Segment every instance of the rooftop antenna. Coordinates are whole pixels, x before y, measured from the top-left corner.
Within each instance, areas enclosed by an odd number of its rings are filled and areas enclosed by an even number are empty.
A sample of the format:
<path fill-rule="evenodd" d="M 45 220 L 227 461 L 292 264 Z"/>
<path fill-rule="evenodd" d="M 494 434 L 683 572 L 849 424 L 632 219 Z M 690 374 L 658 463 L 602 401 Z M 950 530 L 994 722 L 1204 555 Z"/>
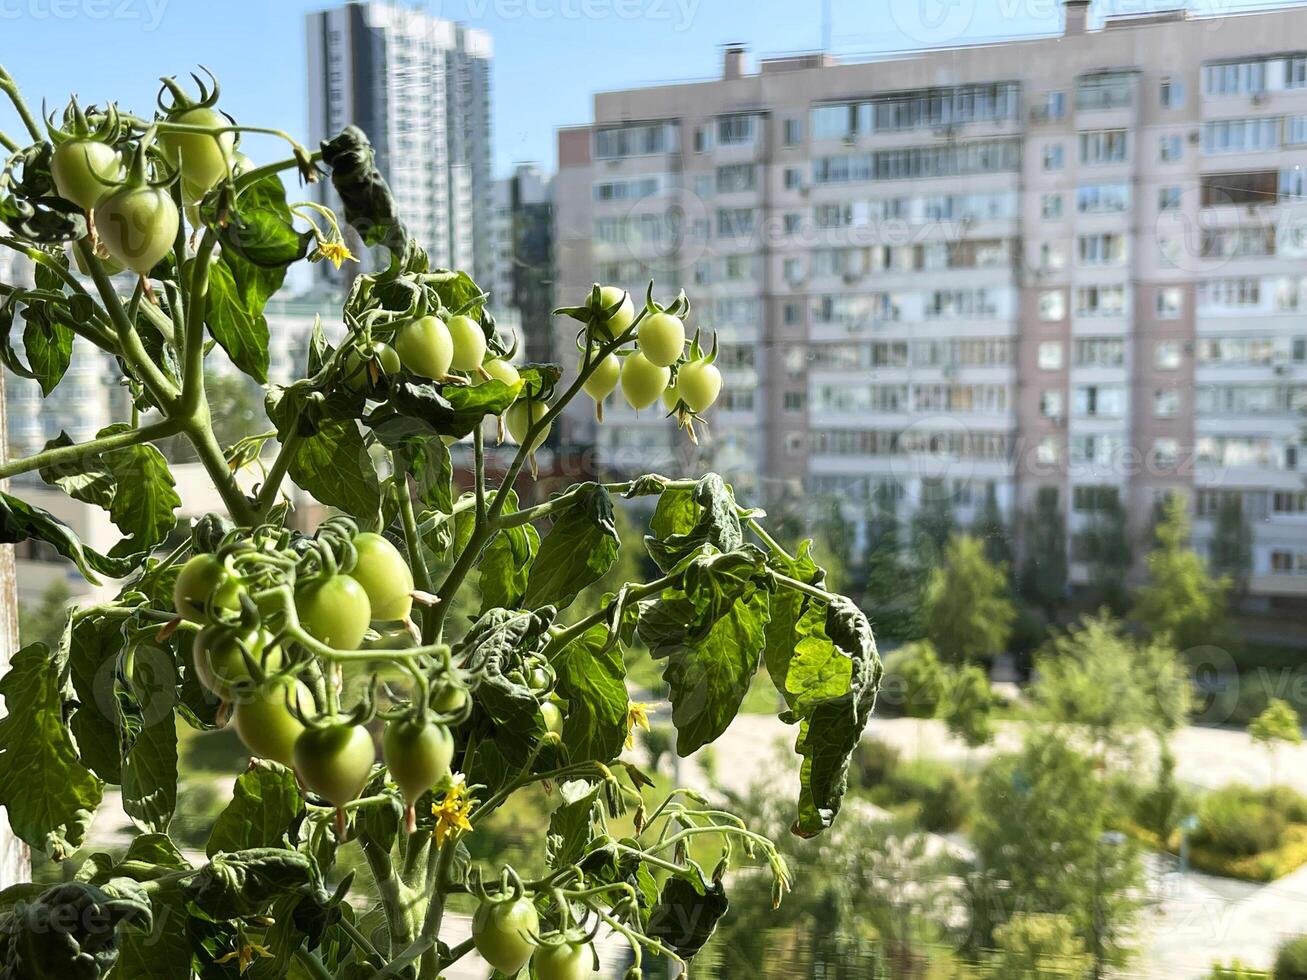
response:
<path fill-rule="evenodd" d="M 824 53 L 829 53 L 831 48 L 831 0 L 823 0 L 822 7 L 822 23 L 821 27 L 822 33 L 821 48 Z"/>

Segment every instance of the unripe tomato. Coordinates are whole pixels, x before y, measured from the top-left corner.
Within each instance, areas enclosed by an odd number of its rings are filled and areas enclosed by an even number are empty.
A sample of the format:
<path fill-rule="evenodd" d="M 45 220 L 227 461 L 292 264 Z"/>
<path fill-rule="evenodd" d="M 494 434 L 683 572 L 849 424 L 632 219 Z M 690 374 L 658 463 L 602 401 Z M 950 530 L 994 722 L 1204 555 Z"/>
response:
<path fill-rule="evenodd" d="M 372 620 L 393 621 L 406 619 L 411 611 L 414 582 L 411 570 L 399 550 L 380 534 L 364 532 L 354 536 L 353 543 L 357 553 L 356 563 L 349 575 L 363 587 L 369 600 Z"/>
<path fill-rule="evenodd" d="M 318 729 L 306 729 L 296 740 L 293 750 L 294 767 L 308 789 L 339 808 L 357 797 L 367 783 L 376 755 L 372 737 L 362 725 L 335 724 Z"/>
<path fill-rule="evenodd" d="M 392 778 L 410 806 L 425 792 L 437 783 L 451 774 L 451 764 L 454 752 L 454 742 L 449 730 L 443 725 L 410 719 L 401 719 L 387 723 L 383 733 L 383 758 Z"/>
<path fill-rule="evenodd" d="M 514 403 L 505 413 L 505 425 L 510 438 L 520 446 L 526 438 L 531 426 L 538 422 L 548 412 L 549 407 L 545 402 L 521 399 Z M 547 437 L 552 426 L 552 422 L 543 428 L 532 441 L 528 451 L 535 452 Z"/>
<path fill-rule="evenodd" d="M 705 360 L 698 360 L 684 365 L 679 371 L 677 384 L 681 399 L 693 412 L 700 413 L 705 411 L 718 399 L 722 386 L 722 377 L 718 368 Z"/>
<path fill-rule="evenodd" d="M 206 607 L 210 600 L 216 608 L 234 611 L 239 609 L 240 584 L 229 573 L 221 560 L 213 554 L 197 554 L 187 561 L 179 572 L 174 588 L 174 607 L 178 614 L 194 622 L 204 622 L 206 618 Z"/>
<path fill-rule="evenodd" d="M 539 946 L 533 953 L 531 963 L 535 980 L 580 980 L 593 975 L 594 954 L 591 944 L 587 942 L 574 943 L 564 941 Z"/>
<path fill-rule="evenodd" d="M 454 353 L 453 341 L 446 325 L 435 316 L 424 316 L 401 327 L 394 340 L 394 346 L 404 366 L 413 373 L 427 378 L 440 379 L 449 373 Z"/>
<path fill-rule="evenodd" d="M 552 700 L 546 700 L 539 705 L 539 710 L 547 731 L 558 735 L 562 735 L 563 719 L 559 706 Z"/>
<path fill-rule="evenodd" d="M 452 368 L 465 372 L 471 372 L 482 366 L 486 351 L 486 336 L 481 326 L 476 320 L 464 315 L 450 317 L 446 324 L 453 344 Z"/>
<path fill-rule="evenodd" d="M 279 646 L 270 645 L 271 637 L 267 631 L 260 629 L 242 631 L 235 627 L 216 625 L 204 627 L 195 637 L 191 648 L 196 678 L 206 689 L 226 701 L 239 700 L 248 695 L 255 685 L 244 656 L 242 645 L 266 673 L 276 673 L 284 666 L 284 656 Z"/>
<path fill-rule="evenodd" d="M 646 408 L 655 403 L 668 386 L 670 379 L 670 371 L 668 367 L 656 365 L 649 361 L 642 352 L 636 351 L 625 358 L 620 377 L 623 394 L 628 403 L 637 410 Z"/>
<path fill-rule="evenodd" d="M 600 402 L 615 390 L 619 382 L 622 368 L 621 359 L 614 353 L 609 353 L 595 365 L 593 371 L 583 384 L 584 391 L 596 402 Z M 578 373 L 582 367 L 578 364 Z"/>
<path fill-rule="evenodd" d="M 637 335 L 637 343 L 641 351 L 650 362 L 659 366 L 670 366 L 678 360 L 684 351 L 685 339 L 684 325 L 679 318 L 667 313 L 655 313 L 645 318 L 640 324 Z"/>
<path fill-rule="evenodd" d="M 72 140 L 55 147 L 50 166 L 56 189 L 60 197 L 88 211 L 113 192 L 122 175 L 122 163 L 119 153 L 107 144 L 96 140 Z"/>
<path fill-rule="evenodd" d="M 475 947 L 482 958 L 502 973 L 509 976 L 516 974 L 528 960 L 535 948 L 531 936 L 539 931 L 539 918 L 533 903 L 525 898 L 483 901 L 475 912 L 472 925 L 472 936 Z"/>
<path fill-rule="evenodd" d="M 367 592 L 357 580 L 347 575 L 338 574 L 310 582 L 298 589 L 295 597 L 296 611 L 301 624 L 316 640 L 338 649 L 355 649 L 360 646 L 373 616 Z"/>
<path fill-rule="evenodd" d="M 274 680 L 249 696 L 238 701 L 234 707 L 232 719 L 236 732 L 252 754 L 290 766 L 294 765 L 293 746 L 304 730 L 303 722 L 289 709 L 292 704 L 301 715 L 313 712 L 314 702 L 311 693 L 305 684 L 296 679 L 282 677 Z"/>
<path fill-rule="evenodd" d="M 553 685 L 553 679 L 549 671 L 542 667 L 537 666 L 531 669 L 527 674 L 526 678 L 527 686 L 536 693 L 548 692 Z"/>
<path fill-rule="evenodd" d="M 679 389 L 675 383 L 669 385 L 662 395 L 662 403 L 669 412 L 675 411 L 680 399 Z"/>
<path fill-rule="evenodd" d="M 125 186 L 113 192 L 99 202 L 94 211 L 97 231 L 110 256 L 140 275 L 146 275 L 172 249 L 179 225 L 179 215 L 174 201 L 166 190 L 147 186 Z"/>
<path fill-rule="evenodd" d="M 629 328 L 635 317 L 634 307 L 629 294 L 617 286 L 602 286 L 600 292 L 599 312 L 601 328 L 610 338 L 615 339 Z M 603 319 L 603 311 L 608 310 L 620 302 L 620 306 L 607 319 Z"/>
<path fill-rule="evenodd" d="M 482 367 L 492 380 L 497 380 L 509 386 L 517 384 L 521 379 L 520 374 L 515 366 L 509 362 L 499 358 L 492 358 L 484 363 Z"/>
<path fill-rule="evenodd" d="M 216 134 L 190 133 L 165 133 L 160 134 L 158 142 L 170 162 L 179 168 L 183 179 L 203 194 L 226 176 L 230 167 L 235 144 L 235 134 L 231 132 Z M 195 107 L 170 116 L 168 122 L 214 129 L 231 126 L 230 121 L 215 109 L 204 107 Z"/>
<path fill-rule="evenodd" d="M 401 370 L 400 358 L 394 348 L 383 342 L 372 342 L 366 355 L 357 348 L 353 349 L 346 355 L 343 372 L 343 380 L 347 387 L 356 392 L 366 394 L 374 390 L 375 386 L 373 379 L 374 371 L 383 376 L 393 376 Z"/>
<path fill-rule="evenodd" d="M 437 711 L 443 714 L 454 714 L 462 710 L 467 701 L 468 694 L 466 689 L 458 685 L 448 684 L 439 690 L 435 695 L 432 701 L 432 707 Z"/>

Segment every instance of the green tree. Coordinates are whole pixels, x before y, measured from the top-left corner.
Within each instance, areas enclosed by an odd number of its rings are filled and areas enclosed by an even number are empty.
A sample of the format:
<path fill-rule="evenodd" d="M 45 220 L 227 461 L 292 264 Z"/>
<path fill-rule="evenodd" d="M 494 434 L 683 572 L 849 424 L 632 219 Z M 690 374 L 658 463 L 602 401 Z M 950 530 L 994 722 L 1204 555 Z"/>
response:
<path fill-rule="evenodd" d="M 1055 636 L 1037 658 L 1038 676 L 1029 693 L 1037 716 L 1048 723 L 1067 726 L 1067 738 L 1086 738 L 1094 758 L 1102 760 L 1112 751 L 1134 751 L 1137 736 L 1145 732 L 1165 737 L 1186 721 L 1189 704 L 1191 682 L 1174 649 L 1162 639 L 1139 644 L 1126 636 L 1119 622 L 1105 614 L 1086 617 L 1062 635 Z"/>
<path fill-rule="evenodd" d="M 47 587 L 36 602 L 32 604 L 19 603 L 19 643 L 24 646 L 34 643 L 42 643 L 51 648 L 57 647 L 68 617 L 68 608 L 73 596 L 72 590 L 63 580 L 54 579 Z"/>
<path fill-rule="evenodd" d="M 970 664 L 948 673 L 943 686 L 943 694 L 937 714 L 945 723 L 949 732 L 973 749 L 988 743 L 993 738 L 995 700 L 985 670 L 978 665 Z"/>
<path fill-rule="evenodd" d="M 970 535 L 952 537 L 945 551 L 943 564 L 931 570 L 923 590 L 921 609 L 924 632 L 944 658 L 956 662 L 992 657 L 1005 651 L 1017 613 L 1008 595 L 1005 569 L 986 559 L 982 543 Z"/>
<path fill-rule="evenodd" d="M 1186 499 L 1181 494 L 1171 494 L 1165 502 L 1163 516 L 1155 531 L 1159 546 L 1145 558 L 1150 580 L 1139 590 L 1133 615 L 1154 637 L 1169 634 L 1173 642 L 1182 650 L 1205 644 L 1218 643 L 1223 635 L 1229 579 L 1213 579 L 1200 556 L 1189 548 L 1190 524 Z"/>
<path fill-rule="evenodd" d="M 998 503 L 996 488 L 992 482 L 987 486 L 984 503 L 977 514 L 970 533 L 983 542 L 986 556 L 991 563 L 1011 568 L 1013 556 L 1010 528 L 1004 520 Z"/>
<path fill-rule="evenodd" d="M 821 547 L 822 558 L 827 559 L 828 583 L 830 587 L 852 594 L 861 593 L 861 585 L 856 580 L 858 570 L 854 561 L 854 549 L 856 540 L 854 524 L 845 516 L 843 504 L 838 497 L 831 496 L 822 501 L 816 522 L 814 538 Z"/>
<path fill-rule="evenodd" d="M 1252 529 L 1244 513 L 1242 493 L 1230 492 L 1222 494 L 1215 518 L 1212 537 L 1209 548 L 1209 561 L 1213 573 L 1228 578 L 1234 591 L 1241 593 L 1246 589 L 1252 563 Z"/>
<path fill-rule="evenodd" d="M 923 479 L 921 483 L 921 496 L 920 503 L 911 520 L 911 540 L 914 560 L 920 569 L 933 568 L 941 560 L 946 546 L 956 529 L 956 521 L 953 509 L 953 501 L 946 481 Z"/>
<path fill-rule="evenodd" d="M 995 980 L 1060 980 L 1085 976 L 1091 968 L 1092 960 L 1083 940 L 1077 933 L 1075 923 L 1068 915 L 1018 912 L 994 931 L 995 953 L 987 960 L 988 974 Z"/>
<path fill-rule="evenodd" d="M 1286 940 L 1279 946 L 1273 968 L 1272 975 L 1275 980 L 1307 980 L 1307 935 L 1300 935 Z"/>
<path fill-rule="evenodd" d="M 1098 488 L 1095 507 L 1087 527 L 1080 534 L 1089 571 L 1089 579 L 1095 602 L 1106 606 L 1116 615 L 1122 615 L 1128 607 L 1129 596 L 1126 587 L 1126 577 L 1132 563 L 1132 553 L 1126 513 L 1116 487 Z"/>
<path fill-rule="evenodd" d="M 887 655 L 885 661 L 885 674 L 882 685 L 884 706 L 889 710 L 917 719 L 935 718 L 944 689 L 946 671 L 933 645 L 928 641 L 917 641 L 905 645 Z"/>
<path fill-rule="evenodd" d="M 1270 766 L 1272 785 L 1276 779 L 1278 749 L 1282 744 L 1293 745 L 1302 745 L 1303 738 L 1300 719 L 1295 709 L 1285 699 L 1271 698 L 1266 708 L 1248 723 L 1248 734 L 1254 743 L 1262 746 L 1267 750 Z"/>
<path fill-rule="evenodd" d="M 895 503 L 888 491 L 877 491 L 870 502 L 867 522 L 866 543 L 862 557 L 863 607 L 875 625 L 878 637 L 894 640 L 908 640 L 918 636 L 917 605 L 918 594 L 917 571 L 906 558 L 902 537 L 902 526 Z"/>
<path fill-rule="evenodd" d="M 1000 889 L 973 889 L 971 894 L 999 901 L 998 926 L 1020 911 L 1068 916 L 1085 948 L 1099 951 L 1104 962 L 1120 964 L 1128 958 L 1126 938 L 1138 909 L 1137 895 L 1143 883 L 1142 869 L 1133 845 L 1106 831 L 1106 785 L 1097 777 L 1095 763 L 1066 740 L 1032 732 L 1020 752 L 998 756 L 985 770 L 980 780 L 973 834 L 979 866 Z M 992 921 L 994 908 L 973 908 L 973 922 Z"/>
<path fill-rule="evenodd" d="M 1021 596 L 1044 613 L 1046 619 L 1052 619 L 1066 599 L 1067 583 L 1066 526 L 1065 515 L 1059 503 L 1059 496 L 1057 487 L 1040 487 L 1037 491 L 1033 510 L 1024 515 L 1022 521 L 1022 560 L 1018 583 Z"/>

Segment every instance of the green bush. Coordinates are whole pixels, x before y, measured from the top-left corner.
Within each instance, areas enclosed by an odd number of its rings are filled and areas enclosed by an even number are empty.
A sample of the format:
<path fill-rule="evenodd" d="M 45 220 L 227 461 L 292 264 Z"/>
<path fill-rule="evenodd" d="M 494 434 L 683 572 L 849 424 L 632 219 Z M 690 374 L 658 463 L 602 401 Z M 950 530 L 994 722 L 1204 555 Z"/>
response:
<path fill-rule="evenodd" d="M 1265 803 L 1284 817 L 1289 823 L 1307 823 L 1307 796 L 1288 786 L 1277 785 L 1263 791 L 1262 796 Z"/>
<path fill-rule="evenodd" d="M 1307 980 L 1307 935 L 1295 937 L 1285 941 L 1277 952 L 1272 974 L 1275 980 Z"/>
<path fill-rule="evenodd" d="M 900 751 L 889 743 L 877 738 L 869 738 L 861 741 L 854 755 L 854 764 L 859 786 L 865 789 L 870 789 L 884 784 L 899 764 L 901 755 Z"/>
<path fill-rule="evenodd" d="M 917 824 L 931 833 L 946 833 L 958 829 L 967 817 L 971 803 L 970 787 L 957 772 L 945 765 L 931 760 L 916 760 L 898 765 L 891 770 L 886 781 L 871 794 L 872 801 L 887 808 L 914 806 Z"/>
<path fill-rule="evenodd" d="M 1218 962 L 1213 964 L 1211 971 L 1205 980 L 1268 980 L 1271 974 L 1246 966 L 1236 959 L 1227 965 Z"/>
<path fill-rule="evenodd" d="M 1278 847 L 1283 840 L 1288 821 L 1283 814 L 1267 804 L 1265 794 L 1246 786 L 1236 784 L 1214 791 L 1203 798 L 1199 810 L 1199 826 L 1192 839 L 1196 845 L 1231 855 L 1252 855 Z"/>

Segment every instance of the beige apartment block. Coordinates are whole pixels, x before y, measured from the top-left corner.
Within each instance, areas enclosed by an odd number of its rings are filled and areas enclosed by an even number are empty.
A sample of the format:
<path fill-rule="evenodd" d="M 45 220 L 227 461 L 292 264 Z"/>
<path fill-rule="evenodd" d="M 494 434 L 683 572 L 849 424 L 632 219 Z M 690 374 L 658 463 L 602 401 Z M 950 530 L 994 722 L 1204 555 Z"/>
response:
<path fill-rule="evenodd" d="M 825 54 L 765 59 L 754 70 L 741 47 L 726 49 L 720 79 L 597 94 L 592 125 L 560 130 L 556 228 L 557 302 L 571 304 L 597 279 L 641 292 L 652 276 L 668 299 L 683 284 L 696 304 L 692 324 L 719 338 L 726 388 L 701 455 L 757 490 L 839 497 L 855 517 L 877 489 L 894 496 L 906 514 L 929 492 L 945 493 L 967 522 L 992 490 L 1010 518 L 1029 507 L 1040 487 L 1055 488 L 1067 517 L 1072 579 L 1084 580 L 1083 533 L 1107 500 L 1124 504 L 1140 551 L 1156 498 L 1170 490 L 1185 490 L 1195 510 L 1197 547 L 1207 548 L 1220 502 L 1236 493 L 1253 530 L 1251 592 L 1268 604 L 1307 593 L 1307 507 L 1302 456 L 1307 380 L 1307 5 L 1209 18 L 1170 13 L 1093 20 L 1087 0 L 1070 0 L 1062 34 L 844 64 Z M 599 431 L 580 413 L 571 420 L 573 438 L 594 439 L 603 465 L 613 471 L 670 467 L 692 451 L 655 410 L 636 415 L 615 405 Z"/>

